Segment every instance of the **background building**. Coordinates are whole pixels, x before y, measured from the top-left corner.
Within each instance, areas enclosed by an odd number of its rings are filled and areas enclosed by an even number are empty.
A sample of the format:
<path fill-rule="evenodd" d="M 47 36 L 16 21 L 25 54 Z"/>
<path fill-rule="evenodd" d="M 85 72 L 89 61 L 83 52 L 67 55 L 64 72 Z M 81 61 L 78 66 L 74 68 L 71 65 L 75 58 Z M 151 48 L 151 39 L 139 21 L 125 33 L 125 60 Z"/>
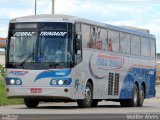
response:
<path fill-rule="evenodd" d="M 5 48 L 6 42 L 6 38 L 0 38 L 0 64 L 5 64 Z"/>
<path fill-rule="evenodd" d="M 0 48 L 5 48 L 6 44 L 6 38 L 0 38 Z"/>
<path fill-rule="evenodd" d="M 160 84 L 160 53 L 157 53 L 157 83 Z"/>

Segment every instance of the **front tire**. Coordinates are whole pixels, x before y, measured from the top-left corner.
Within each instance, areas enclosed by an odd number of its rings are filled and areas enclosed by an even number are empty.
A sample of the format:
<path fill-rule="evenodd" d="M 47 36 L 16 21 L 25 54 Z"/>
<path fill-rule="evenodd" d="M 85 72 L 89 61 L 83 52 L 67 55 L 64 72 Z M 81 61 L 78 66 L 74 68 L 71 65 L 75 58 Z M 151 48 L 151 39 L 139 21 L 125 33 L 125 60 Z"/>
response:
<path fill-rule="evenodd" d="M 39 102 L 38 100 L 30 99 L 28 99 L 24 98 L 24 102 L 27 107 L 30 108 L 36 108 L 38 106 Z"/>
<path fill-rule="evenodd" d="M 83 108 L 87 108 L 92 106 L 93 99 L 92 101 L 93 97 L 93 91 L 91 83 L 88 82 L 86 85 L 85 92 L 85 98 L 81 100 L 77 100 L 78 107 Z"/>

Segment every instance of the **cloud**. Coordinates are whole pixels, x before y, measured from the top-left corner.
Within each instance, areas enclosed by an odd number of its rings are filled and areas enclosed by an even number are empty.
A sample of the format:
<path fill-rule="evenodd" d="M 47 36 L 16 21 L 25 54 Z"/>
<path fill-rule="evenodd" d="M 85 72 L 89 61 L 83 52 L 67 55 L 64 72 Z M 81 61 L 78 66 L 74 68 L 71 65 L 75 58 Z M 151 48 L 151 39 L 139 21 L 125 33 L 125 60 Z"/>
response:
<path fill-rule="evenodd" d="M 51 6 L 52 8 L 51 0 L 37 0 L 37 14 L 51 14 Z"/>
<path fill-rule="evenodd" d="M 160 1 L 158 0 L 100 0 L 55 0 L 55 13 L 58 14 L 64 14 L 76 16 L 97 21 L 115 25 L 124 25 L 140 27 L 149 29 L 151 33 L 156 35 L 157 39 L 157 47 L 159 53 L 160 51 L 160 40 L 159 42 L 160 36 L 160 27 L 159 29 L 160 23 L 160 10 L 159 5 Z M 3 18 L 12 18 L 17 17 L 34 14 L 34 0 L 20 1 L 22 0 L 12 0 L 12 3 L 10 0 L 6 0 L 1 3 L 0 8 L 0 16 L 3 16 Z M 37 0 L 37 14 L 50 14 L 51 12 L 51 6 L 52 8 L 51 0 Z M 4 28 L 2 29 L 6 30 L 8 29 Z M 7 25 L 7 22 L 4 24 Z"/>

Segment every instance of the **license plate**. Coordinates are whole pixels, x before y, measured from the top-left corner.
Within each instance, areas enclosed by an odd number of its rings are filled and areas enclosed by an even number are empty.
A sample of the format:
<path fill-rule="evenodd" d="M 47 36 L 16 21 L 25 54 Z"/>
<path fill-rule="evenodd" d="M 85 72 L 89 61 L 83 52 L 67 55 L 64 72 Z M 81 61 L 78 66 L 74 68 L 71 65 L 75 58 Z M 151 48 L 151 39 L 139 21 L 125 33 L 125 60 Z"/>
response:
<path fill-rule="evenodd" d="M 42 89 L 40 88 L 31 88 L 30 91 L 30 93 L 42 93 Z"/>

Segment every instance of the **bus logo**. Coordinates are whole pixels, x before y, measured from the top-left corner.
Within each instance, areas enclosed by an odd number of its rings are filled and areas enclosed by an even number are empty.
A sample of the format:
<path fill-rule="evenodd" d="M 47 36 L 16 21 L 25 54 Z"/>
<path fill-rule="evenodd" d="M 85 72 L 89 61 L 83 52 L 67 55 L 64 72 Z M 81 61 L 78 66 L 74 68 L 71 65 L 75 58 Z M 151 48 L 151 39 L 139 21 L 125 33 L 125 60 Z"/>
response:
<path fill-rule="evenodd" d="M 17 37 L 22 36 L 34 36 L 32 35 L 36 32 L 16 32 L 13 36 Z"/>
<path fill-rule="evenodd" d="M 66 32 L 42 32 L 41 31 L 40 36 L 62 36 L 62 37 L 66 35 L 68 33 Z"/>
<path fill-rule="evenodd" d="M 22 76 L 28 73 L 28 71 L 12 71 L 8 73 L 16 76 Z"/>
<path fill-rule="evenodd" d="M 97 59 L 96 64 L 97 65 L 99 69 L 119 69 L 123 66 L 124 62 L 124 58 L 118 56 L 114 56 L 103 54 L 99 54 Z"/>
<path fill-rule="evenodd" d="M 100 54 L 93 54 L 90 56 L 89 63 L 89 69 L 90 73 L 94 78 L 98 79 L 102 79 L 106 77 L 106 72 L 104 71 L 109 70 L 120 69 L 124 64 L 124 58 L 122 57 L 109 55 L 102 53 L 98 53 Z"/>

